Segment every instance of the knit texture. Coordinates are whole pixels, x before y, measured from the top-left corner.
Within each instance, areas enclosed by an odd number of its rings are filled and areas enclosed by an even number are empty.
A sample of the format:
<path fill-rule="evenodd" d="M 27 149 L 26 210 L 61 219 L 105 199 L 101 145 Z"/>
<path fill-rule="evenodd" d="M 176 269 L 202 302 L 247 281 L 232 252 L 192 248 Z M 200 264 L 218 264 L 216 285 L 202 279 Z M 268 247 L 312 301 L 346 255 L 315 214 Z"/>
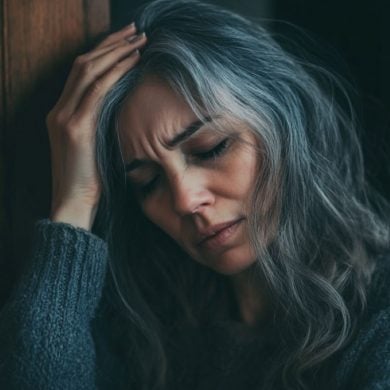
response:
<path fill-rule="evenodd" d="M 42 220 L 36 226 L 33 251 L 22 278 L 14 289 L 8 302 L 0 311 L 0 389 L 43 389 L 119 389 L 128 375 L 120 358 L 115 354 L 108 341 L 110 330 L 99 308 L 107 269 L 107 247 L 105 242 L 93 234 L 70 225 Z M 244 325 L 236 321 L 218 322 L 205 329 L 187 330 L 176 337 L 173 365 L 174 370 L 167 390 L 259 389 L 261 381 L 261 367 L 266 367 L 267 355 L 267 344 Z M 369 292 L 367 313 L 359 332 L 352 343 L 335 357 L 334 372 L 332 389 L 347 390 L 390 390 L 390 261 L 387 256 L 379 259 Z"/>
<path fill-rule="evenodd" d="M 45 220 L 37 223 L 34 241 L 35 245 L 32 257 L 23 276 L 0 315 L 0 389 L 93 389 L 95 378 L 95 350 L 90 330 L 90 321 L 99 302 L 106 270 L 107 249 L 105 242 L 84 230 L 63 223 L 52 223 Z"/>

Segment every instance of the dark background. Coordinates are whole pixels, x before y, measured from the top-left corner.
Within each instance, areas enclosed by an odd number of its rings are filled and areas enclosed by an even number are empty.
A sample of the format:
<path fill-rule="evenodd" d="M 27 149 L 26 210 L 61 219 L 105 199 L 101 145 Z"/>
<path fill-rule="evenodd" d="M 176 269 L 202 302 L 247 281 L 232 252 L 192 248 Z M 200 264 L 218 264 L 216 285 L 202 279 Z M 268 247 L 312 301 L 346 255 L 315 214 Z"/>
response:
<path fill-rule="evenodd" d="M 351 82 L 358 94 L 355 100 L 357 112 L 363 128 L 362 141 L 366 164 L 367 174 L 370 181 L 384 196 L 390 199 L 390 13 L 390 1 L 384 0 L 263 0 L 210 0 L 209 3 L 218 4 L 252 18 L 265 19 L 269 28 L 274 32 L 302 42 L 302 34 L 288 24 L 294 24 L 315 40 L 316 44 L 306 42 L 315 52 L 329 68 Z M 113 27 L 118 27 L 133 19 L 128 0 L 111 0 L 111 19 Z M 146 1 L 133 1 L 132 10 Z"/>
<path fill-rule="evenodd" d="M 359 93 L 359 100 L 356 108 L 364 129 L 362 142 L 368 176 L 373 185 L 390 200 L 390 68 L 390 2 L 386 0 L 355 1 L 351 0 L 343 0 L 339 1 L 331 0 L 276 0 L 274 9 L 276 18 L 288 20 L 306 29 L 319 41 L 319 45 L 329 46 L 333 47 L 341 62 L 336 61 L 334 57 L 329 59 L 329 65 L 348 79 L 354 83 Z"/>

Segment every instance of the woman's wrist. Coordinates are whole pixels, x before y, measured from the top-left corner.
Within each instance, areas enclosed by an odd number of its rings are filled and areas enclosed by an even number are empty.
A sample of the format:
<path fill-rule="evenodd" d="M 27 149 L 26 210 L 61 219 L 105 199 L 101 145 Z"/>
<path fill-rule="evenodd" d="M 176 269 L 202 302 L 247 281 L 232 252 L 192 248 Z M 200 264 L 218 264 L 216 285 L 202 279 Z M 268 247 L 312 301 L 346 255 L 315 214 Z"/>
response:
<path fill-rule="evenodd" d="M 67 223 L 80 228 L 90 231 L 92 227 L 96 214 L 97 209 L 97 205 L 93 206 L 80 202 L 74 201 L 69 202 L 53 208 L 51 214 L 49 218 L 52 222 L 58 222 Z"/>

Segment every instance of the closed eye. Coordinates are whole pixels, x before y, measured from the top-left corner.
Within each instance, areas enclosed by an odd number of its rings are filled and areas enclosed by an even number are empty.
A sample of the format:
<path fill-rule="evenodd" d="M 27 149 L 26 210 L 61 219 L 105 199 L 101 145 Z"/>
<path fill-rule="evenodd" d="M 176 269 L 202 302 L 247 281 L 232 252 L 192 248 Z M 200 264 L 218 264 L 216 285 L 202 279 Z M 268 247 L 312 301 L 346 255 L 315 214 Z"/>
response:
<path fill-rule="evenodd" d="M 198 152 L 193 154 L 193 156 L 202 160 L 206 160 L 213 159 L 217 158 L 225 152 L 229 145 L 229 138 L 225 138 L 225 139 L 211 149 L 204 152 Z"/>
<path fill-rule="evenodd" d="M 158 182 L 159 178 L 159 176 L 155 176 L 153 179 L 146 183 L 140 186 L 139 185 L 138 191 L 144 196 L 145 196 L 152 192 L 155 188 Z"/>
<path fill-rule="evenodd" d="M 192 156 L 199 160 L 205 161 L 210 160 L 214 160 L 223 155 L 226 151 L 230 144 L 230 138 L 226 138 L 212 148 L 204 152 L 200 152 L 192 153 Z M 139 192 L 142 197 L 146 197 L 153 192 L 156 188 L 158 184 L 160 179 L 160 175 L 157 175 L 148 182 L 144 184 L 140 184 L 136 186 L 137 192 Z"/>

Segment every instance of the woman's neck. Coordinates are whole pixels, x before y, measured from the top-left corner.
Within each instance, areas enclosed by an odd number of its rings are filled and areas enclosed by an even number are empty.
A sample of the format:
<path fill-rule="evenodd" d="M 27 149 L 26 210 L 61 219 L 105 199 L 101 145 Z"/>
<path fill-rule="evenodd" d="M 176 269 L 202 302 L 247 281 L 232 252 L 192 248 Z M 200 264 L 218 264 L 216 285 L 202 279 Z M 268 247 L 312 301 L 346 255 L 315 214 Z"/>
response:
<path fill-rule="evenodd" d="M 264 325 L 265 322 L 268 315 L 269 300 L 267 296 L 265 285 L 255 274 L 251 268 L 239 274 L 234 275 L 229 278 L 233 290 L 241 321 L 251 327 L 258 327 Z"/>

